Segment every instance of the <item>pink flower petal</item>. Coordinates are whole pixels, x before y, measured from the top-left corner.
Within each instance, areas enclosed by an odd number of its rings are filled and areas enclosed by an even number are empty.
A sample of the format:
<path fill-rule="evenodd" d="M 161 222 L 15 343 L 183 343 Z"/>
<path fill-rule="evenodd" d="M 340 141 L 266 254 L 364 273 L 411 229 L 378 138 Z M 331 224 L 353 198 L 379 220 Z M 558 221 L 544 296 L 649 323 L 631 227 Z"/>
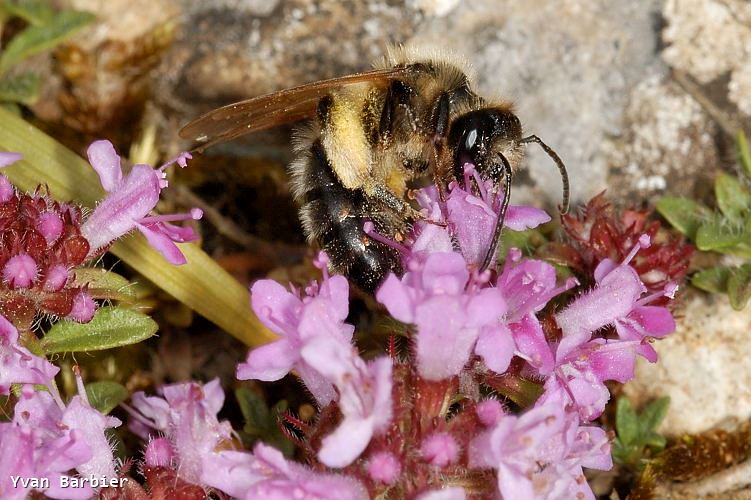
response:
<path fill-rule="evenodd" d="M 523 231 L 529 229 L 535 228 L 540 225 L 549 222 L 552 218 L 543 210 L 526 206 L 509 206 L 507 211 L 503 226 L 515 231 Z"/>
<path fill-rule="evenodd" d="M 150 246 L 159 252 L 170 263 L 174 265 L 182 265 L 188 262 L 185 257 L 170 237 L 163 232 L 156 224 L 136 224 L 135 226 L 146 238 Z"/>
<path fill-rule="evenodd" d="M 87 155 L 90 163 L 99 176 L 101 184 L 105 191 L 111 192 L 118 187 L 122 179 L 121 161 L 111 142 L 104 140 L 100 140 L 92 143 L 87 150 Z"/>
<path fill-rule="evenodd" d="M 515 344 L 510 330 L 504 325 L 500 324 L 496 326 L 487 326 L 482 329 L 475 348 L 475 353 L 482 357 L 485 364 L 489 369 L 499 374 L 503 373 L 507 370 L 514 353 Z"/>
<path fill-rule="evenodd" d="M 369 443 L 374 431 L 372 418 L 359 419 L 353 418 L 349 418 L 344 420 L 334 432 L 325 437 L 322 441 L 322 445 L 318 455 L 319 460 L 324 464 L 330 467 L 337 468 L 345 467 L 353 462 L 365 449 Z"/>
<path fill-rule="evenodd" d="M 0 168 L 5 167 L 22 159 L 23 155 L 19 153 L 13 152 L 0 152 Z"/>
<path fill-rule="evenodd" d="M 418 371 L 421 376 L 429 380 L 441 380 L 458 374 L 467 362 L 471 351 L 479 334 L 479 328 L 464 329 L 466 318 L 463 308 L 454 297 L 440 295 L 431 298 L 418 306 L 416 311 L 415 322 L 418 326 L 417 345 L 417 353 Z"/>
<path fill-rule="evenodd" d="M 422 280 L 424 288 L 429 290 L 434 294 L 459 294 L 463 291 L 469 277 L 467 268 L 467 264 L 460 254 L 454 253 L 434 253 L 429 256 L 425 262 L 422 271 Z"/>
<path fill-rule="evenodd" d="M 376 293 L 376 298 L 380 303 L 384 305 L 391 315 L 398 320 L 407 323 L 413 323 L 414 319 L 413 302 L 410 296 L 410 290 L 394 274 L 389 274 Z"/>
<path fill-rule="evenodd" d="M 274 381 L 279 380 L 288 374 L 299 359 L 299 354 L 297 349 L 295 349 L 287 339 L 281 339 L 253 349 L 249 352 L 245 362 L 238 365 L 236 375 L 239 380 L 251 380 Z"/>
<path fill-rule="evenodd" d="M 550 347 L 546 339 L 540 323 L 534 314 L 528 314 L 519 321 L 509 325 L 512 332 L 514 341 L 519 352 L 523 354 L 532 367 L 536 369 L 540 375 L 546 376 L 552 371 L 555 365 L 555 361 Z"/>
<path fill-rule="evenodd" d="M 667 308 L 658 306 L 638 306 L 633 309 L 628 318 L 637 322 L 646 336 L 661 338 L 675 331 L 676 325 L 674 318 Z"/>
<path fill-rule="evenodd" d="M 290 331 L 295 329 L 297 325 L 302 306 L 301 300 L 281 285 L 272 280 L 258 280 L 251 288 L 251 305 L 254 312 L 261 321 L 274 332 L 279 334 L 288 335 Z"/>

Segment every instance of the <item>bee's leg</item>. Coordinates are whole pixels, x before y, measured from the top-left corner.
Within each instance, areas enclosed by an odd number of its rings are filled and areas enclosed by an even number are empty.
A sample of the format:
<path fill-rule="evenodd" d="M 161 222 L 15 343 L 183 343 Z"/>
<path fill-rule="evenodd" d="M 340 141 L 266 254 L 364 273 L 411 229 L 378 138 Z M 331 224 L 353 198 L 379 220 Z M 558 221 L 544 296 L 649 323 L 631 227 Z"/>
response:
<path fill-rule="evenodd" d="M 402 217 L 406 218 L 412 221 L 420 220 L 444 227 L 448 224 L 443 221 L 438 221 L 431 219 L 427 216 L 413 207 L 386 188 L 376 185 L 370 185 L 365 188 L 367 195 L 371 198 L 391 209 L 396 212 Z"/>
<path fill-rule="evenodd" d="M 431 132 L 433 147 L 433 180 L 438 189 L 440 199 L 443 203 L 447 199 L 446 192 L 446 186 L 444 182 L 445 176 L 445 171 L 443 157 L 447 149 L 447 138 L 449 126 L 450 99 L 448 93 L 442 92 L 436 101 L 431 114 Z"/>
<path fill-rule="evenodd" d="M 407 120 L 413 132 L 417 131 L 417 124 L 415 115 L 410 102 L 410 98 L 413 93 L 413 89 L 403 81 L 395 80 L 390 84 L 385 97 L 379 123 L 378 132 L 380 139 L 386 143 L 391 142 L 397 108 L 401 108 L 407 116 Z"/>
<path fill-rule="evenodd" d="M 479 271 L 481 273 L 487 269 L 496 255 L 496 248 L 500 239 L 511 194 L 511 184 L 513 172 L 508 161 L 499 151 L 498 155 L 503 164 L 504 174 L 504 196 L 501 207 L 499 212 L 491 242 Z"/>

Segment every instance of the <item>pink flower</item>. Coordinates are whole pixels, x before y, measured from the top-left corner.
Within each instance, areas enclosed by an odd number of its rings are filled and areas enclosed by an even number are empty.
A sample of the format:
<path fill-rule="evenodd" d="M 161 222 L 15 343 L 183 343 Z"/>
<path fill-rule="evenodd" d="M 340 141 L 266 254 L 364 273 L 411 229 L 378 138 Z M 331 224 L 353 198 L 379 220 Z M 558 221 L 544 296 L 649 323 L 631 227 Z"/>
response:
<path fill-rule="evenodd" d="M 103 187 L 109 194 L 97 207 L 80 229 L 90 245 L 89 257 L 97 255 L 112 242 L 134 229 L 141 231 L 153 247 L 161 253 L 171 264 L 185 264 L 185 258 L 174 243 L 196 240 L 198 236 L 189 228 L 178 228 L 168 223 L 183 220 L 201 218 L 202 212 L 198 209 L 194 209 L 188 214 L 149 216 L 159 200 L 160 192 L 166 185 L 164 169 L 172 163 L 176 162 L 185 167 L 185 156 L 180 156 L 156 170 L 147 165 L 135 165 L 127 175 L 123 177 L 120 158 L 109 141 L 101 140 L 90 144 L 88 151 L 89 161 L 99 176 Z"/>
<path fill-rule="evenodd" d="M 267 381 L 279 380 L 294 368 L 320 406 L 325 406 L 336 397 L 332 383 L 311 366 L 300 354 L 305 345 L 318 337 L 332 338 L 347 346 L 351 343 L 354 327 L 344 322 L 347 316 L 349 287 L 347 280 L 342 276 L 329 277 L 326 269 L 327 257 L 322 253 L 317 263 L 323 271 L 324 277 L 320 284 L 314 282 L 306 289 L 304 297 L 297 291 L 290 292 L 272 280 L 260 280 L 251 287 L 251 302 L 253 310 L 262 323 L 282 337 L 278 340 L 251 350 L 245 362 L 237 366 L 237 377 L 241 380 L 253 379 Z"/>
<path fill-rule="evenodd" d="M 74 396 L 62 413 L 60 420 L 62 424 L 71 429 L 77 429 L 93 453 L 91 459 L 77 466 L 77 470 L 84 476 L 96 475 L 111 478 L 116 477 L 112 447 L 109 442 L 105 433 L 106 429 L 120 426 L 122 422 L 114 417 L 104 415 L 90 405 L 81 377 L 77 374 L 76 379 L 78 387 L 78 395 Z"/>
<path fill-rule="evenodd" d="M 663 295 L 672 296 L 677 288 L 673 285 L 668 285 L 664 292 L 642 297 L 647 290 L 634 269 L 628 265 L 639 249 L 648 247 L 650 243 L 648 235 L 643 235 L 636 246 L 619 266 L 609 259 L 603 260 L 595 270 L 596 285 L 593 290 L 581 296 L 565 309 L 556 314 L 556 320 L 565 335 L 558 349 L 560 358 L 588 340 L 593 332 L 609 324 L 614 324 L 620 338 L 624 340 L 634 340 L 645 341 L 650 337 L 663 337 L 675 330 L 675 322 L 667 308 L 645 305 Z M 651 362 L 655 362 L 657 357 L 656 352 L 648 343 L 643 342 L 637 351 Z"/>
<path fill-rule="evenodd" d="M 0 449 L 5 450 L 0 456 L 0 497 L 6 500 L 25 499 L 32 490 L 32 484 L 22 482 L 20 478 L 27 482 L 30 478 L 49 478 L 49 488 L 41 486 L 36 489 L 48 497 L 60 499 L 77 498 L 85 499 L 91 497 L 94 492 L 88 485 L 82 488 L 60 488 L 60 477 L 68 476 L 67 472 L 92 456 L 91 452 L 79 430 L 61 432 L 52 436 L 47 435 L 41 430 L 11 422 L 0 423 Z M 15 485 L 12 478 L 19 478 Z"/>
<path fill-rule="evenodd" d="M 355 348 L 348 344 L 326 337 L 319 337 L 306 345 L 302 351 L 302 356 L 309 365 L 334 384 L 339 394 L 338 403 L 344 418 L 335 431 L 324 438 L 318 454 L 319 460 L 327 466 L 339 468 L 349 465 L 364 451 L 374 434 L 384 431 L 392 419 L 392 364 L 389 358 L 378 358 L 367 365 L 359 356 Z"/>
<path fill-rule="evenodd" d="M 73 397 L 66 407 L 52 385 L 49 391 L 35 391 L 31 385 L 25 385 L 14 410 L 14 419 L 0 430 L 0 447 L 5 450 L 13 449 L 15 453 L 4 453 L 0 461 L 0 478 L 8 478 L 10 474 L 25 477 L 46 477 L 50 479 L 50 488 L 43 492 L 53 498 L 89 498 L 95 492 L 88 486 L 81 489 L 60 487 L 59 478 L 73 468 L 86 477 L 93 476 L 116 477 L 115 463 L 111 446 L 105 433 L 106 429 L 119 426 L 121 422 L 117 418 L 105 416 L 90 406 L 80 376 L 76 373 L 79 394 Z M 22 494 L 29 488 L 17 487 L 11 492 L 4 480 L 0 479 L 0 497 L 12 498 L 16 490 Z"/>
<path fill-rule="evenodd" d="M 480 288 L 481 282 L 474 276 L 470 278 L 467 263 L 459 253 L 438 252 L 416 257 L 410 261 L 409 269 L 400 280 L 393 274 L 388 276 L 377 292 L 376 297 L 398 321 L 417 325 L 416 344 L 418 371 L 421 376 L 429 380 L 439 380 L 458 375 L 477 345 L 476 351 L 495 372 L 504 372 L 512 357 L 514 348 L 510 333 L 500 321 L 507 309 L 500 291 L 495 288 Z"/>
<path fill-rule="evenodd" d="M 470 444 L 470 467 L 485 468 L 489 467 L 498 469 L 498 488 L 504 498 L 537 498 L 544 499 L 577 498 L 580 492 L 584 498 L 594 498 L 582 472 L 582 467 L 586 467 L 607 470 L 612 467 L 609 441 L 604 431 L 591 427 L 580 427 L 577 414 L 565 411 L 563 401 L 550 399 L 518 416 L 506 415 L 501 418 L 494 428 L 475 437 Z"/>
<path fill-rule="evenodd" d="M 7 319 L 0 315 L 0 394 L 9 395 L 10 384 L 49 384 L 59 371 L 57 367 L 48 362 L 45 358 L 34 355 L 27 349 L 18 343 L 18 333 L 16 329 Z"/>
<path fill-rule="evenodd" d="M 551 298 L 575 286 L 577 280 L 569 279 L 560 287 L 556 286 L 557 282 L 555 270 L 551 265 L 541 261 L 521 258 L 521 252 L 513 247 L 508 253 L 502 271 L 497 280 L 497 285 L 508 305 L 508 311 L 505 317 L 517 349 L 516 354 L 524 359 L 541 375 L 546 376 L 554 367 L 553 355 L 536 314 L 544 307 Z"/>
<path fill-rule="evenodd" d="M 520 416 L 506 415 L 501 418 L 494 428 L 476 435 L 470 443 L 469 454 L 469 466 L 475 468 L 493 468 L 498 470 L 498 488 L 504 498 L 543 498 L 535 488 L 534 480 L 537 473 L 547 461 L 544 451 L 547 442 L 562 432 L 566 424 L 566 417 L 562 406 L 547 405 L 530 409 Z"/>
<path fill-rule="evenodd" d="M 485 257 L 492 240 L 503 196 L 494 192 L 495 189 L 491 181 L 482 181 L 474 168 L 471 164 L 465 164 L 464 189 L 457 183 L 452 183 L 446 204 L 447 216 L 453 234 L 457 239 L 462 254 L 470 265 L 479 266 Z M 534 228 L 551 220 L 550 216 L 542 210 L 530 207 L 509 206 L 504 221 L 504 227 L 517 231 Z M 474 179 L 479 192 L 479 197 L 470 191 L 471 179 Z"/>
<path fill-rule="evenodd" d="M 261 498 L 275 499 L 302 498 L 309 500 L 364 500 L 369 497 L 363 485 L 356 480 L 342 475 L 318 473 L 302 465 L 287 461 L 279 451 L 259 442 L 252 453 L 231 451 L 223 451 L 204 457 L 203 462 L 202 483 L 217 488 L 234 497 L 251 500 Z"/>
<path fill-rule="evenodd" d="M 203 385 L 193 382 L 161 386 L 160 391 L 164 398 L 156 397 L 148 397 L 142 392 L 135 393 L 131 399 L 132 408 L 128 408 L 134 419 L 131 423 L 131 429 L 137 421 L 134 430 L 143 436 L 145 430 L 150 429 L 162 433 L 172 445 L 176 459 L 176 467 L 180 478 L 192 483 L 199 483 L 201 479 L 202 464 L 205 457 L 211 455 L 219 444 L 231 439 L 232 429 L 228 421 L 218 421 L 217 414 L 224 403 L 224 394 L 218 378 Z"/>

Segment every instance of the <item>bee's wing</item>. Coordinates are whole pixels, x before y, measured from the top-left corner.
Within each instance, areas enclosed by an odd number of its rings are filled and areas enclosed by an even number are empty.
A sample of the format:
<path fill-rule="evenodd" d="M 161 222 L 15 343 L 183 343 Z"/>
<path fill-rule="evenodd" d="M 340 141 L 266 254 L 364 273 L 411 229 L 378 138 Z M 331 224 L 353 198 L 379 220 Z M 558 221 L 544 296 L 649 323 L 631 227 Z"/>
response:
<path fill-rule="evenodd" d="M 250 133 L 301 120 L 314 116 L 319 100 L 333 90 L 349 85 L 363 83 L 384 84 L 405 74 L 409 69 L 402 67 L 380 69 L 311 83 L 242 101 L 213 110 L 189 123 L 180 130 L 180 137 L 200 142 L 200 149 Z"/>

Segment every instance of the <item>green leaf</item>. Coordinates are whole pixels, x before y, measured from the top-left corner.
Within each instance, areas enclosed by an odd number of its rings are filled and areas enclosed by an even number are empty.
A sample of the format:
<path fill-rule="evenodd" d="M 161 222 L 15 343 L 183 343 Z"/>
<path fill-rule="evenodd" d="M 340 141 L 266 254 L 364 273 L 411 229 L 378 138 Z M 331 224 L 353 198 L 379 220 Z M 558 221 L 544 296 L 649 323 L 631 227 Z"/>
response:
<path fill-rule="evenodd" d="M 736 310 L 742 310 L 745 306 L 751 296 L 751 264 L 744 264 L 730 272 L 727 284 L 727 291 L 731 306 Z"/>
<path fill-rule="evenodd" d="M 670 401 L 670 397 L 663 397 L 652 402 L 645 407 L 639 415 L 639 431 L 642 436 L 655 431 L 666 416 Z"/>
<path fill-rule="evenodd" d="M 120 240 L 113 245 L 110 251 L 163 290 L 250 346 L 260 345 L 276 338 L 253 314 L 249 306 L 248 288 L 234 278 L 196 244 L 181 244 L 180 249 L 189 263 L 181 266 L 170 266 L 157 251 L 150 247 L 143 236 L 138 233 Z M 105 194 L 92 167 L 79 156 L 11 112 L 0 108 L 0 151 L 15 151 L 23 154 L 23 160 L 3 169 L 3 173 L 20 189 L 32 191 L 40 184 L 46 184 L 55 198 L 62 201 L 72 200 L 92 208 Z"/>
<path fill-rule="evenodd" d="M 75 284 L 79 286 L 87 285 L 90 292 L 94 298 L 103 299 L 119 300 L 129 302 L 135 302 L 137 298 L 133 284 L 119 274 L 100 268 L 81 268 L 75 270 Z"/>
<path fill-rule="evenodd" d="M 89 13 L 70 10 L 64 10 L 59 13 L 47 24 L 39 26 L 30 26 L 16 36 L 9 42 L 0 56 L 0 75 L 11 67 L 22 60 L 51 48 L 58 44 L 65 39 L 94 20 L 95 16 Z"/>
<path fill-rule="evenodd" d="M 271 417 L 270 412 L 264 400 L 255 393 L 247 388 L 242 387 L 235 390 L 235 395 L 245 421 L 244 431 L 253 435 L 262 435 L 265 430 L 269 428 Z"/>
<path fill-rule="evenodd" d="M 40 85 L 39 76 L 31 73 L 22 73 L 16 76 L 0 79 L 0 101 L 5 102 L 14 102 L 29 105 L 34 103 L 38 97 Z"/>
<path fill-rule="evenodd" d="M 748 213 L 751 202 L 751 195 L 741 184 L 735 177 L 725 174 L 720 174 L 715 181 L 715 193 L 718 205 L 724 215 L 733 222 L 742 220 Z"/>
<path fill-rule="evenodd" d="M 656 432 L 651 432 L 642 437 L 641 441 L 643 445 L 648 447 L 656 451 L 664 449 L 666 442 L 666 438 L 662 435 Z"/>
<path fill-rule="evenodd" d="M 47 24 L 54 17 L 54 11 L 49 1 L 43 0 L 21 0 L 17 1 L 7 1 L 0 5 L 0 9 L 10 16 L 18 17 L 26 21 L 30 24 L 36 26 Z"/>
<path fill-rule="evenodd" d="M 718 266 L 713 268 L 702 270 L 693 275 L 691 279 L 691 284 L 696 287 L 711 293 L 724 293 L 727 291 L 728 281 L 731 272 L 731 268 L 724 266 Z"/>
<path fill-rule="evenodd" d="M 691 239 L 695 239 L 697 230 L 711 215 L 711 211 L 706 207 L 688 198 L 676 197 L 664 197 L 656 203 L 656 209 L 671 225 Z"/>
<path fill-rule="evenodd" d="M 719 251 L 728 250 L 735 246 L 745 242 L 749 238 L 744 229 L 737 226 L 731 226 L 724 220 L 719 218 L 715 218 L 701 225 L 696 234 L 696 244 L 699 249 L 703 251 Z"/>
<path fill-rule="evenodd" d="M 244 387 L 235 390 L 235 395 L 245 420 L 243 431 L 250 439 L 249 446 L 256 440 L 260 440 L 277 448 L 287 457 L 291 457 L 294 451 L 294 445 L 283 433 L 278 423 L 278 418 L 280 414 L 286 411 L 288 407 L 287 402 L 283 400 L 277 403 L 273 408 L 269 409 L 265 401 L 255 393 Z"/>
<path fill-rule="evenodd" d="M 616 428 L 617 434 L 623 445 L 627 446 L 636 442 L 639 434 L 639 423 L 636 414 L 633 409 L 629 400 L 625 396 L 618 399 L 616 410 Z"/>
<path fill-rule="evenodd" d="M 128 390 L 122 385 L 113 381 L 98 381 L 86 385 L 85 389 L 87 397 L 92 407 L 104 414 L 108 414 L 112 410 L 129 396 Z"/>
<path fill-rule="evenodd" d="M 53 325 L 41 341 L 41 346 L 47 354 L 67 352 L 93 351 L 113 348 L 137 343 L 154 335 L 158 329 L 158 325 L 148 316 L 139 312 L 119 307 L 107 306 L 98 309 L 93 319 L 88 323 L 83 324 L 67 320 L 62 320 Z"/>
<path fill-rule="evenodd" d="M 748 142 L 744 132 L 742 130 L 738 132 L 737 144 L 739 159 L 742 168 L 745 174 L 751 179 L 751 151 L 749 148 Z"/>

